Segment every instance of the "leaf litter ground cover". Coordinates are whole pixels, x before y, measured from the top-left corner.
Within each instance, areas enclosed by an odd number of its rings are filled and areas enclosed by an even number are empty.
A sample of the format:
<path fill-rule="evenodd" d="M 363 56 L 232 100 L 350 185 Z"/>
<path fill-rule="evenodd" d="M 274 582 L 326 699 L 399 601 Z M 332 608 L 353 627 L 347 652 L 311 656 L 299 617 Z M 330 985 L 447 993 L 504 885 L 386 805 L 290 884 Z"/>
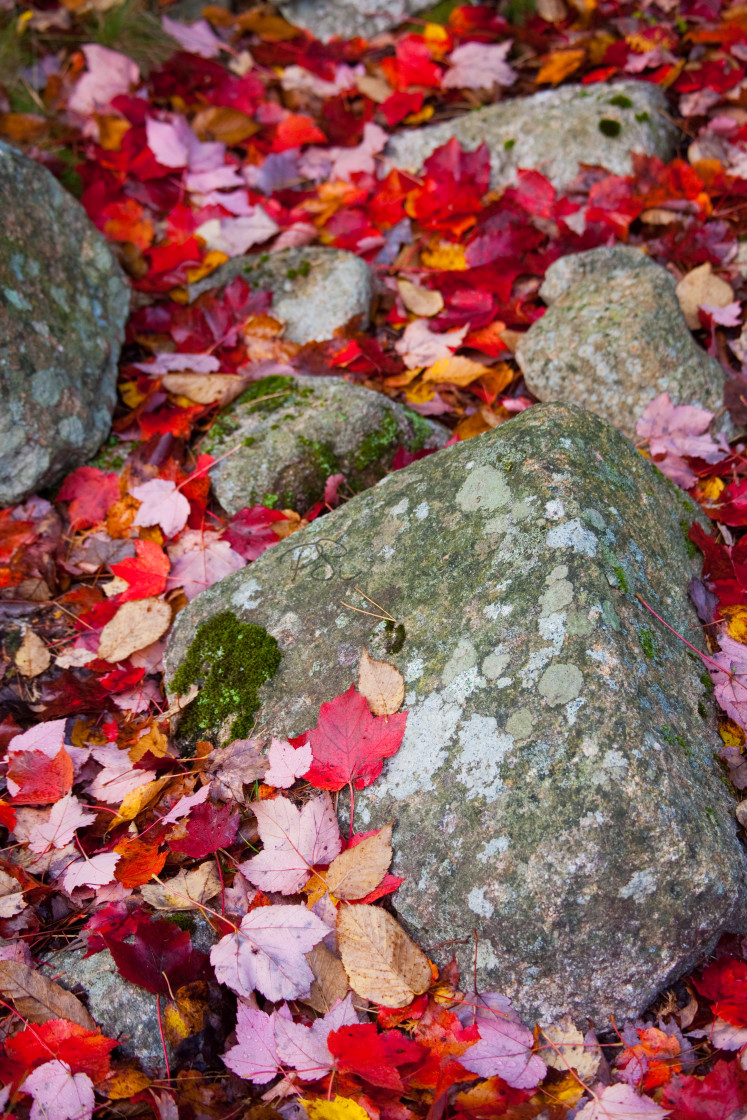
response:
<path fill-rule="evenodd" d="M 173 619 L 186 601 L 352 494 L 343 476 L 329 478 L 323 501 L 308 510 L 254 507 L 223 519 L 211 498 L 204 439 L 220 408 L 253 382 L 287 373 L 342 375 L 445 422 L 461 440 L 491 429 L 532 404 L 512 356 L 517 336 L 544 312 L 537 293 L 546 268 L 562 255 L 620 241 L 640 246 L 674 273 L 687 322 L 727 374 L 726 402 L 737 424 L 747 421 L 747 362 L 740 241 L 747 231 L 747 15 L 740 5 L 539 0 L 536 11 L 453 5 L 374 40 L 318 42 L 264 5 L 233 13 L 212 6 L 190 27 L 136 7 L 73 1 L 2 7 L 0 135 L 57 173 L 115 248 L 134 289 L 112 438 L 95 462 L 71 472 L 57 490 L 0 512 L 0 582 L 5 632 L 0 733 L 5 763 L 0 822 L 8 837 L 0 866 L 1 1093 L 6 1116 L 75 1120 L 92 1116 L 221 1117 L 401 1120 L 427 1116 L 727 1120 L 747 1107 L 747 942 L 733 937 L 645 1017 L 600 1040 L 567 1021 L 532 1031 L 499 993 L 478 992 L 449 965 L 440 974 L 385 907 L 401 882 L 390 873 L 391 825 L 370 834 L 338 829 L 335 792 L 369 785 L 400 744 L 406 720 L 397 670 L 362 653 L 360 676 L 297 741 L 261 744 L 242 726 L 227 748 L 200 739 L 193 758 L 180 758 L 171 733 L 171 717 L 200 709 L 194 688 L 170 708 L 162 690 L 162 650 Z M 509 189 L 491 191 L 488 151 L 464 152 L 454 140 L 431 155 L 419 176 L 378 170 L 389 132 L 459 115 L 508 91 L 515 97 L 570 80 L 593 84 L 625 76 L 665 87 L 686 143 L 671 163 L 637 156 L 630 177 L 589 166 L 560 194 L 538 168 L 523 169 Z M 712 415 L 661 396 L 640 420 L 641 451 L 697 499 L 714 522 L 714 535 L 691 529 L 705 567 L 691 590 L 710 645 L 705 665 L 722 711 L 723 757 L 736 790 L 747 790 L 747 474 L 744 448 L 711 434 Z M 291 344 L 272 315 L 272 296 L 240 278 L 189 305 L 186 288 L 232 257 L 314 243 L 354 251 L 376 268 L 384 292 L 368 332 L 351 323 L 328 343 Z M 110 953 L 121 976 L 151 994 L 163 1045 L 163 1067 L 146 1073 L 102 1034 L 84 1005 L 38 966 L 68 944 Z M 193 947 L 196 914 L 213 926 L 215 943 L 208 955 Z"/>

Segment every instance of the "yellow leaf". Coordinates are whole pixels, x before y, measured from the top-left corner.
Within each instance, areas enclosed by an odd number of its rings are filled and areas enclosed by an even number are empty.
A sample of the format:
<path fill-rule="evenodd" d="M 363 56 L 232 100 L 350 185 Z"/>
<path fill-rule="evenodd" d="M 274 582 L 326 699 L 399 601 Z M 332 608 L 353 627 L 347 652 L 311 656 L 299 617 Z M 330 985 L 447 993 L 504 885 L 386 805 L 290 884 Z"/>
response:
<path fill-rule="evenodd" d="M 704 479 L 699 482 L 697 488 L 699 496 L 710 502 L 717 502 L 726 486 L 723 480 L 717 477 Z"/>
<path fill-rule="evenodd" d="M 492 425 L 487 422 L 480 411 L 461 420 L 454 432 L 459 435 L 461 440 L 465 440 L 481 434 L 491 429 Z"/>
<path fill-rule="evenodd" d="M 743 606 L 730 606 L 721 609 L 721 614 L 727 621 L 727 627 L 730 638 L 747 645 L 747 607 Z"/>
<path fill-rule="evenodd" d="M 431 382 L 438 383 L 447 382 L 462 387 L 466 386 L 480 377 L 486 375 L 489 371 L 489 367 L 464 356 L 453 355 L 440 359 L 426 369 L 423 375 L 423 382 Z"/>
<path fill-rule="evenodd" d="M 359 664 L 358 691 L 366 698 L 370 711 L 375 715 L 392 715 L 398 711 L 404 699 L 405 685 L 403 676 L 395 666 L 385 661 L 372 659 L 364 647 Z"/>
<path fill-rule="evenodd" d="M 428 268 L 440 270 L 467 270 L 464 248 L 461 244 L 438 241 L 421 250 L 421 261 Z"/>
<path fill-rule="evenodd" d="M 444 301 L 440 292 L 421 287 L 402 277 L 398 282 L 399 293 L 406 309 L 418 316 L 430 317 L 439 313 L 444 308 Z"/>
<path fill-rule="evenodd" d="M 169 780 L 167 776 L 139 787 L 127 794 L 119 808 L 118 814 L 121 819 L 132 820 L 138 815 L 140 811 L 154 799 Z"/>
<path fill-rule="evenodd" d="M 125 660 L 131 654 L 150 645 L 163 635 L 171 624 L 171 608 L 166 602 L 156 597 L 125 602 L 102 630 L 98 650 L 98 657 L 112 663 Z"/>
<path fill-rule="evenodd" d="M 451 47 L 451 37 L 444 27 L 436 23 L 428 22 L 422 30 L 426 45 L 432 57 L 438 58 L 444 55 Z"/>
<path fill-rule="evenodd" d="M 109 115 L 96 116 L 99 127 L 99 145 L 106 150 L 117 151 L 121 148 L 122 140 L 131 127 L 129 122 L 123 118 Z"/>
<path fill-rule="evenodd" d="M 140 1071 L 133 1068 L 125 1068 L 114 1071 L 106 1081 L 98 1084 L 97 1088 L 107 1095 L 110 1100 L 126 1100 L 147 1088 L 151 1083 L 150 1078 Z"/>
<path fill-rule="evenodd" d="M 546 84 L 557 85 L 579 68 L 584 60 L 586 52 L 582 49 L 554 51 L 544 62 L 536 78 L 537 84 Z"/>
<path fill-rule="evenodd" d="M 540 1055 L 549 1067 L 566 1073 L 574 1068 L 583 1082 L 593 1080 L 599 1066 L 602 1055 L 598 1046 L 586 1046 L 583 1034 L 577 1028 L 569 1015 L 565 1015 L 556 1023 L 541 1029 L 540 1042 Z"/>
<path fill-rule="evenodd" d="M 206 255 L 199 266 L 195 266 L 186 270 L 187 280 L 191 283 L 195 283 L 211 273 L 220 265 L 226 262 L 229 258 L 226 254 L 218 250 L 210 250 Z"/>
<path fill-rule="evenodd" d="M 308 895 L 306 906 L 310 909 L 327 893 L 327 886 L 325 881 L 314 871 L 311 877 L 303 888 L 303 892 Z"/>
<path fill-rule="evenodd" d="M 725 745 L 731 747 L 736 747 L 741 751 L 745 745 L 745 742 L 747 737 L 743 728 L 734 721 L 722 714 L 719 718 L 719 733 Z"/>
<path fill-rule="evenodd" d="M 120 382 L 118 387 L 122 399 L 129 409 L 135 409 L 145 398 L 145 393 L 140 392 L 135 381 Z"/>
<path fill-rule="evenodd" d="M 143 735 L 129 748 L 128 755 L 132 762 L 136 763 L 146 754 L 150 752 L 157 757 L 165 757 L 168 747 L 168 736 L 163 733 L 157 724 L 153 723 Z"/>
<path fill-rule="evenodd" d="M 315 1100 L 299 1100 L 311 1120 L 370 1120 L 370 1116 L 361 1105 L 350 1099 L 337 1096 L 333 1101 Z"/>
<path fill-rule="evenodd" d="M 344 900 L 356 900 L 364 897 L 376 888 L 381 882 L 389 867 L 392 857 L 392 824 L 389 823 L 372 836 L 339 854 L 330 865 L 325 877 L 328 889 L 335 897 Z"/>
<path fill-rule="evenodd" d="M 339 951 L 352 988 L 360 996 L 391 1008 L 406 1007 L 416 995 L 422 994 L 430 987 L 432 980 L 431 968 L 427 958 L 390 914 L 380 907 L 366 904 L 341 906 L 338 913 L 337 926 Z"/>
<path fill-rule="evenodd" d="M 406 399 L 412 404 L 420 404 L 425 403 L 433 399 L 435 394 L 434 388 L 430 385 L 424 384 L 421 380 L 414 383 L 406 389 L 405 394 Z"/>
<path fill-rule="evenodd" d="M 176 876 L 165 882 L 158 882 L 146 884 L 141 887 L 141 892 L 145 901 L 156 909 L 172 911 L 199 909 L 201 904 L 206 904 L 221 891 L 221 881 L 216 866 L 212 861 L 206 861 L 190 871 L 180 868 Z"/>
<path fill-rule="evenodd" d="M 199 111 L 191 122 L 192 128 L 200 140 L 222 142 L 230 146 L 239 144 L 259 131 L 262 126 L 250 116 L 237 109 L 226 106 L 210 106 Z"/>

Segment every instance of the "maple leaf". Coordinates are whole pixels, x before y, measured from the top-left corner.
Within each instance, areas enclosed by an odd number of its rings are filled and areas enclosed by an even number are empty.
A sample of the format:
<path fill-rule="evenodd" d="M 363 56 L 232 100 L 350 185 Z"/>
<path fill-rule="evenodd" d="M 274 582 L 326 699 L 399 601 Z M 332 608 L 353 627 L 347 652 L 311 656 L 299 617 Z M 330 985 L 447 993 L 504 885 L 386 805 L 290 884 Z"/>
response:
<path fill-rule="evenodd" d="M 323 1016 L 317 1019 L 309 1026 L 293 1022 L 291 1018 L 276 1014 L 275 1021 L 275 1035 L 278 1055 L 284 1065 L 293 1068 L 303 1080 L 317 1080 L 330 1071 L 336 1064 L 333 1054 L 327 1045 L 331 1034 L 346 1026 L 358 1025 L 358 1017 L 349 994 L 344 1000 L 339 1002 Z"/>
<path fill-rule="evenodd" d="M 96 887 L 108 884 L 113 881 L 117 863 L 120 859 L 120 855 L 116 853 L 101 853 L 91 857 L 75 861 L 68 866 L 62 880 L 63 889 L 70 893 L 79 886 Z"/>
<path fill-rule="evenodd" d="M 95 1083 L 101 1081 L 108 1075 L 110 1067 L 109 1054 L 117 1045 L 117 1041 L 106 1037 L 99 1031 L 91 1030 L 62 1018 L 48 1020 L 18 1032 L 5 1042 L 8 1055 L 29 1070 L 48 1061 L 51 1053 L 69 1066 L 72 1073 L 87 1073 Z"/>
<path fill-rule="evenodd" d="M 94 747 L 91 755 L 103 768 L 86 789 L 88 794 L 96 801 L 119 805 L 134 790 L 149 783 L 154 778 L 154 771 L 149 769 L 135 769 L 127 753 L 119 750 L 116 746 Z"/>
<path fill-rule="evenodd" d="M 407 712 L 379 718 L 372 715 L 364 698 L 352 687 L 329 703 L 322 704 L 316 728 L 308 732 L 306 738 L 312 750 L 313 762 L 305 777 L 313 785 L 320 789 L 337 790 L 350 783 L 360 790 L 371 784 L 381 773 L 384 758 L 390 757 L 399 749 L 405 730 Z"/>
<path fill-rule="evenodd" d="M 129 587 L 121 596 L 120 602 L 153 597 L 158 595 L 166 588 L 166 580 L 170 567 L 169 559 L 155 542 L 146 540 L 135 540 L 136 557 L 122 560 L 110 565 L 112 573 L 128 582 Z"/>
<path fill-rule="evenodd" d="M 34 852 L 39 853 L 46 851 L 48 847 L 63 848 L 71 841 L 77 828 L 85 826 L 95 820 L 96 814 L 85 809 L 77 797 L 71 794 L 67 794 L 52 806 L 48 821 L 35 827 L 32 831 L 28 849 Z"/>
<path fill-rule="evenodd" d="M 713 1013 L 734 1026 L 747 1027 L 747 962 L 729 957 L 721 957 L 705 968 L 700 977 L 694 978 L 694 984 L 698 992 L 713 1002 Z"/>
<path fill-rule="evenodd" d="M 259 505 L 240 510 L 233 516 L 224 533 L 224 539 L 228 542 L 232 549 L 247 561 L 254 561 L 268 548 L 277 543 L 281 539 L 272 528 L 273 523 L 288 520 L 283 513 Z"/>
<path fill-rule="evenodd" d="M 286 740 L 272 738 L 268 753 L 269 767 L 264 777 L 265 783 L 276 788 L 290 788 L 296 780 L 307 772 L 312 761 L 312 753 L 311 748 L 307 743 L 295 748 Z"/>
<path fill-rule="evenodd" d="M 428 319 L 415 319 L 406 328 L 401 338 L 395 345 L 395 349 L 403 358 L 405 364 L 408 369 L 431 366 L 441 359 L 449 358 L 462 343 L 469 328 L 468 325 L 454 330 L 438 334 L 430 330 Z"/>
<path fill-rule="evenodd" d="M 449 58 L 452 67 L 444 76 L 441 83 L 443 88 L 491 89 L 495 84 L 504 87 L 512 85 L 517 77 L 516 71 L 506 62 L 506 58 L 513 44 L 513 40 L 507 40 L 499 44 L 491 44 L 475 42 L 466 43 L 454 49 Z"/>
<path fill-rule="evenodd" d="M 55 802 L 71 789 L 73 781 L 73 765 L 70 756 L 63 747 L 52 759 L 40 751 L 30 750 L 12 754 L 7 772 L 7 785 L 15 805 L 40 805 Z"/>
<path fill-rule="evenodd" d="M 280 904 L 258 908 L 245 915 L 238 930 L 224 937 L 211 949 L 210 958 L 219 982 L 225 984 L 240 995 L 250 998 L 255 988 L 267 998 L 274 1001 L 308 995 L 314 977 L 304 955 L 330 932 L 329 926 L 305 907 Z"/>
<path fill-rule="evenodd" d="M 616 1084 L 605 1088 L 580 1110 L 576 1115 L 576 1120 L 658 1120 L 668 1114 L 668 1110 L 663 1109 L 649 1098 L 639 1096 L 633 1088 L 626 1084 Z"/>
<path fill-rule="evenodd" d="M 170 843 L 172 850 L 199 859 L 222 848 L 228 847 L 234 841 L 239 825 L 239 812 L 234 810 L 230 802 L 217 807 L 208 801 L 199 805 L 191 812 L 187 825 L 187 831 L 184 837 L 171 839 Z"/>
<path fill-rule="evenodd" d="M 202 787 L 197 793 L 184 795 L 180 798 L 168 813 L 159 820 L 162 825 L 175 823 L 183 817 L 188 815 L 194 807 L 203 803 L 207 800 L 210 792 L 210 785 Z"/>
<path fill-rule="evenodd" d="M 265 891 L 277 891 L 284 894 L 295 894 L 309 879 L 313 865 L 330 863 L 341 850 L 341 840 L 335 812 L 329 794 L 325 794 L 305 803 L 300 811 L 289 799 L 281 795 L 271 800 L 252 804 L 264 850 L 239 866 L 239 870 L 256 886 Z"/>
<path fill-rule="evenodd" d="M 703 409 L 688 405 L 677 406 L 672 403 L 667 392 L 663 393 L 648 404 L 636 427 L 637 434 L 644 439 L 648 439 L 651 456 L 659 469 L 673 481 L 687 490 L 697 482 L 697 477 L 685 461 L 685 457 L 697 458 L 709 463 L 716 463 L 729 454 L 728 444 L 722 434 L 715 438 L 707 431 L 715 414 Z"/>
<path fill-rule="evenodd" d="M 133 944 L 104 937 L 105 944 L 111 952 L 120 975 L 125 979 L 157 995 L 170 996 L 180 987 L 200 978 L 205 970 L 206 956 L 193 948 L 189 931 L 179 929 L 173 923 L 164 919 L 150 920 L 146 918 L 138 922 Z"/>
<path fill-rule="evenodd" d="M 219 54 L 221 50 L 227 49 L 225 44 L 216 36 L 205 19 L 201 19 L 191 24 L 185 24 L 172 19 L 164 15 L 162 19 L 162 24 L 165 31 L 180 44 L 183 50 L 207 59 L 212 58 Z"/>
<path fill-rule="evenodd" d="M 253 1008 L 239 999 L 237 1007 L 236 1044 L 223 1055 L 223 1062 L 238 1076 L 257 1085 L 264 1084 L 274 1078 L 279 1071 L 280 1065 L 275 1036 L 275 1021 L 276 1013 L 269 1014 Z"/>
<path fill-rule="evenodd" d="M 149 526 L 158 525 L 167 539 L 176 535 L 185 527 L 190 511 L 189 500 L 177 489 L 175 481 L 157 478 L 141 485 L 133 487 L 130 492 L 135 499 L 141 502 L 133 523 L 136 526 Z"/>
<path fill-rule="evenodd" d="M 118 475 L 114 473 L 107 473 L 97 468 L 89 466 L 81 466 L 66 477 L 58 493 L 58 500 L 70 502 L 69 513 L 72 528 L 77 529 L 92 527 L 103 521 L 109 508 L 120 496 Z"/>
<path fill-rule="evenodd" d="M 87 116 L 107 108 L 115 97 L 129 92 L 130 87 L 138 83 L 140 75 L 138 66 L 123 54 L 93 43 L 89 43 L 82 46 L 88 70 L 77 82 L 68 101 L 68 109 L 72 112 Z"/>
<path fill-rule="evenodd" d="M 184 533 L 177 544 L 169 548 L 169 555 L 173 561 L 171 572 L 166 583 L 167 589 L 182 588 L 189 602 L 208 586 L 245 566 L 246 560 L 232 549 L 227 540 L 221 540 L 215 532 L 189 531 Z"/>
<path fill-rule="evenodd" d="M 326 1043 L 340 1071 L 357 1074 L 373 1085 L 400 1092 L 404 1089 L 405 1084 L 397 1067 L 405 1065 L 421 1064 L 428 1053 L 423 1047 L 395 1030 L 388 1030 L 378 1033 L 374 1023 L 357 1024 L 343 1027 L 331 1033 Z"/>
<path fill-rule="evenodd" d="M 476 1023 L 481 1039 L 464 1052 L 460 1060 L 464 1067 L 482 1077 L 501 1076 L 512 1088 L 533 1089 L 541 1082 L 546 1073 L 545 1063 L 537 1056 L 532 1053 L 534 1038 L 532 1031 L 523 1025 L 508 999 L 497 993 L 487 993 L 478 997 Z"/>
<path fill-rule="evenodd" d="M 93 1085 L 89 1076 L 84 1073 L 72 1073 L 69 1065 L 65 1062 L 54 1059 L 39 1066 L 23 1081 L 22 1090 L 32 1096 L 33 1103 L 29 1115 L 29 1120 L 90 1120 L 95 1103 Z"/>
<path fill-rule="evenodd" d="M 660 1101 L 664 1107 L 673 1110 L 672 1120 L 726 1120 L 739 1114 L 740 1106 L 744 1106 L 747 1099 L 747 1085 L 738 1063 L 719 1060 L 705 1076 L 677 1075 L 664 1088 Z"/>

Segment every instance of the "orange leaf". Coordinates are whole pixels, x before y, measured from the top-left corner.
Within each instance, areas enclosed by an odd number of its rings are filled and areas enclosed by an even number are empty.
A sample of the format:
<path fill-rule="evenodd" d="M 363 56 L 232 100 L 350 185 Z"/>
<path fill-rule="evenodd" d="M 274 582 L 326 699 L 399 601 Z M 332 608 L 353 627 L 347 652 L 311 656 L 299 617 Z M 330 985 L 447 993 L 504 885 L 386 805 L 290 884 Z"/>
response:
<path fill-rule="evenodd" d="M 585 51 L 581 49 L 572 49 L 553 52 L 544 62 L 536 78 L 537 84 L 549 84 L 556 86 L 580 67 L 585 58 Z"/>
<path fill-rule="evenodd" d="M 56 802 L 72 788 L 73 780 L 73 763 L 64 747 L 52 758 L 39 751 L 23 751 L 12 754 L 6 777 L 20 787 L 12 799 L 14 805 L 42 805 Z"/>
<path fill-rule="evenodd" d="M 134 888 L 147 882 L 155 875 L 159 874 L 166 862 L 167 852 L 159 852 L 158 841 L 152 842 L 136 839 L 122 841 L 113 849 L 122 856 L 115 870 L 115 877 L 124 887 Z"/>

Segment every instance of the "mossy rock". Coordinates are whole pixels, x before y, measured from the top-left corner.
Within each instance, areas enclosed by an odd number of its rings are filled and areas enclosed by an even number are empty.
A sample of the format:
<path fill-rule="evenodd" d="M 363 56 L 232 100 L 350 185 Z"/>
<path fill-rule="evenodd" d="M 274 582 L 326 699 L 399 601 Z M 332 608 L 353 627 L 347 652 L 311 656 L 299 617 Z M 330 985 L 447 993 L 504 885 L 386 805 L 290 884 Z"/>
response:
<path fill-rule="evenodd" d="M 217 458 L 238 447 L 211 470 L 214 494 L 228 515 L 257 504 L 305 511 L 322 498 L 327 477 L 342 472 L 353 490 L 363 490 L 379 480 L 390 466 L 400 444 L 411 451 L 443 446 L 449 438 L 449 431 L 379 394 L 336 377 L 270 376 L 254 383 L 218 417 L 201 448 Z"/>
<path fill-rule="evenodd" d="M 406 677 L 407 728 L 402 746 L 373 785 L 356 793 L 355 828 L 369 830 L 395 819 L 393 872 L 406 878 L 392 904 L 419 943 L 442 964 L 455 952 L 466 983 L 471 981 L 477 931 L 477 983 L 509 994 L 527 1020 L 554 1021 L 567 1011 L 600 1027 L 638 1015 L 657 993 L 690 968 L 724 930 L 747 930 L 742 904 L 747 866 L 717 754 L 720 742 L 699 659 L 642 605 L 637 593 L 677 631 L 697 643 L 701 631 L 686 590 L 699 562 L 689 556 L 681 522 L 698 517 L 695 505 L 675 490 L 615 429 L 590 413 L 557 403 L 533 407 L 499 428 L 415 463 L 264 553 L 255 563 L 208 589 L 178 615 L 166 653 L 167 680 L 173 681 L 201 626 L 225 611 L 275 637 L 283 657 L 272 679 L 260 686 L 256 725 L 265 737 L 295 735 L 315 726 L 320 707 L 354 683 L 362 648 L 395 664 Z M 370 599 L 381 605 L 397 623 L 376 620 Z"/>

